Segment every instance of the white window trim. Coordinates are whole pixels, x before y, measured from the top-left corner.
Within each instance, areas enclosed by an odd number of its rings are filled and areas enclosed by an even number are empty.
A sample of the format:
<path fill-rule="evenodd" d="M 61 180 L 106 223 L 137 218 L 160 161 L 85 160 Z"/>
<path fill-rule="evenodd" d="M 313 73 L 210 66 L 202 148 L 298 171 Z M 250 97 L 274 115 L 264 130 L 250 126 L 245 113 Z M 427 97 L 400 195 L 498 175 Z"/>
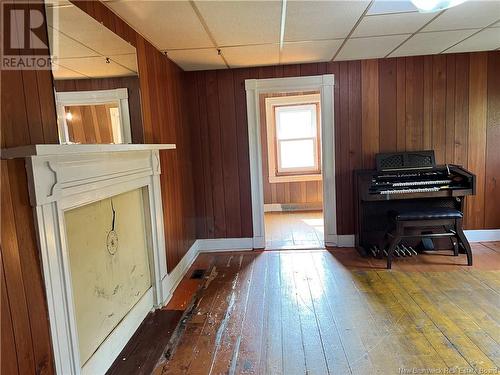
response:
<path fill-rule="evenodd" d="M 309 94 L 289 96 L 273 97 L 269 97 L 265 99 L 266 113 L 266 123 L 268 159 L 269 177 L 269 182 L 272 183 L 293 182 L 310 181 L 317 181 L 322 180 L 321 166 L 321 150 L 319 153 L 319 166 L 315 166 L 321 171 L 318 173 L 309 173 L 305 172 L 301 174 L 293 175 L 280 175 L 275 173 L 278 161 L 275 159 L 279 158 L 279 151 L 274 149 L 275 146 L 274 141 L 276 137 L 275 132 L 276 127 L 275 120 L 275 112 L 274 108 L 277 106 L 298 105 L 316 104 L 320 105 L 320 93 L 316 94 Z M 321 134 L 316 135 L 321 141 Z M 271 118 L 272 124 L 268 123 Z M 321 133 L 321 124 L 320 126 L 320 133 Z"/>
<path fill-rule="evenodd" d="M 116 138 L 121 139 L 122 144 L 132 143 L 130 117 L 128 99 L 128 92 L 127 88 L 118 88 L 118 89 L 86 91 L 77 91 L 55 92 L 56 102 L 56 107 L 58 120 L 60 143 L 65 144 L 70 143 L 67 123 L 66 120 L 65 106 L 73 106 L 99 104 L 118 103 L 120 115 L 120 126 L 121 124 L 120 134 Z"/>
<path fill-rule="evenodd" d="M 320 91 L 321 105 L 322 168 L 323 186 L 323 202 L 325 229 L 325 245 L 334 246 L 338 245 L 336 209 L 335 172 L 334 111 L 333 103 L 334 93 L 334 74 L 325 75 L 267 79 L 250 79 L 245 81 L 249 140 L 250 171 L 251 177 L 252 216 L 253 226 L 253 248 L 265 248 L 264 208 L 261 137 L 260 132 L 260 106 L 259 102 L 260 94 L 280 92 L 289 92 Z"/>

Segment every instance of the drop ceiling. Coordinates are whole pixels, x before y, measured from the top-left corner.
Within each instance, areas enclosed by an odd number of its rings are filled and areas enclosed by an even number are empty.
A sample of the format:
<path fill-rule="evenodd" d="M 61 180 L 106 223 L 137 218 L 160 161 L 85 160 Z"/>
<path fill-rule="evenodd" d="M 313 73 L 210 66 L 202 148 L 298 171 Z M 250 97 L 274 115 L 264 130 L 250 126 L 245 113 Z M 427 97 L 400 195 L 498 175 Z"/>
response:
<path fill-rule="evenodd" d="M 75 79 L 113 77 L 137 75 L 137 64 L 135 48 L 77 7 L 64 0 L 54 1 L 47 3 L 47 16 L 49 43 L 53 62 L 53 71 L 54 79 Z"/>
<path fill-rule="evenodd" d="M 104 3 L 147 39 L 185 70 L 223 69 L 237 67 L 391 57 L 500 49 L 500 0 L 469 1 L 444 11 L 433 13 L 419 13 L 410 1 L 385 0 L 363 1 L 280 1 L 145 1 L 111 0 Z M 283 4 L 285 5 L 283 43 L 280 49 Z"/>

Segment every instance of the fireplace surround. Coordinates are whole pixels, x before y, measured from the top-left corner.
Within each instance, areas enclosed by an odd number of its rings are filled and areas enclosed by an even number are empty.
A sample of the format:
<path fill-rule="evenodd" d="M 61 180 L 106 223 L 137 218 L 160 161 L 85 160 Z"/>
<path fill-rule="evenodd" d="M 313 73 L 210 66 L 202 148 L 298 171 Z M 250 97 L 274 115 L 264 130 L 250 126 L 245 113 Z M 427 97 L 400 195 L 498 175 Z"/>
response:
<path fill-rule="evenodd" d="M 163 210 L 160 186 L 160 152 L 168 152 L 176 146 L 169 144 L 129 145 L 35 145 L 1 150 L 3 159 L 24 158 L 28 177 L 30 202 L 33 207 L 45 286 L 56 370 L 57 374 L 91 374 L 104 373 L 112 363 L 148 313 L 164 304 L 170 297 L 169 293 L 175 282 L 167 272 L 166 253 L 163 224 Z M 138 189 L 144 191 L 145 222 L 148 240 L 147 248 L 150 265 L 151 286 L 104 340 L 88 360 L 81 366 L 75 310 L 65 218 L 65 212 Z"/>

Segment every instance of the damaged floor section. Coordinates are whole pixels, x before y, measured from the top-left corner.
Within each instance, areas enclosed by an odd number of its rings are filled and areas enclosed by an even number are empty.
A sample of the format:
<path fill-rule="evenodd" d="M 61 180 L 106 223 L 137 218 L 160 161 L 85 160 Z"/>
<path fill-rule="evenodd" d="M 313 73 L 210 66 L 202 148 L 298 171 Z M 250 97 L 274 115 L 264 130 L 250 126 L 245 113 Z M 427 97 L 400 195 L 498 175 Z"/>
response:
<path fill-rule="evenodd" d="M 464 256 L 454 257 L 447 252 L 397 260 L 393 271 L 385 271 L 383 260 L 361 259 L 353 249 L 249 252 L 241 253 L 201 254 L 192 268 L 208 269 L 203 280 L 191 280 L 186 277 L 179 286 L 168 308 L 184 307 L 184 315 L 162 359 L 153 371 L 155 375 L 182 374 L 397 374 L 418 369 L 444 373 L 450 369 L 464 373 L 490 373 L 500 366 L 500 242 L 473 245 L 475 267 L 466 267 Z"/>

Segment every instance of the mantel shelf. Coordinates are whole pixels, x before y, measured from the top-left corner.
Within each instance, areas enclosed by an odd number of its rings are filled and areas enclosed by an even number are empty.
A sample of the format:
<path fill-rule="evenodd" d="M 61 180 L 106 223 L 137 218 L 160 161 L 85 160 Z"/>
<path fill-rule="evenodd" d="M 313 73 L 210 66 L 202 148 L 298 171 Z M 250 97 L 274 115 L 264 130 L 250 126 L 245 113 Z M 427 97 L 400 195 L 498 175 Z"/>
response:
<path fill-rule="evenodd" d="M 167 150 L 176 148 L 176 144 L 62 144 L 39 144 L 33 145 L 2 149 L 1 152 L 1 159 L 7 159 L 22 158 L 32 156 L 66 155 L 98 153 L 122 152 L 156 150 Z"/>

